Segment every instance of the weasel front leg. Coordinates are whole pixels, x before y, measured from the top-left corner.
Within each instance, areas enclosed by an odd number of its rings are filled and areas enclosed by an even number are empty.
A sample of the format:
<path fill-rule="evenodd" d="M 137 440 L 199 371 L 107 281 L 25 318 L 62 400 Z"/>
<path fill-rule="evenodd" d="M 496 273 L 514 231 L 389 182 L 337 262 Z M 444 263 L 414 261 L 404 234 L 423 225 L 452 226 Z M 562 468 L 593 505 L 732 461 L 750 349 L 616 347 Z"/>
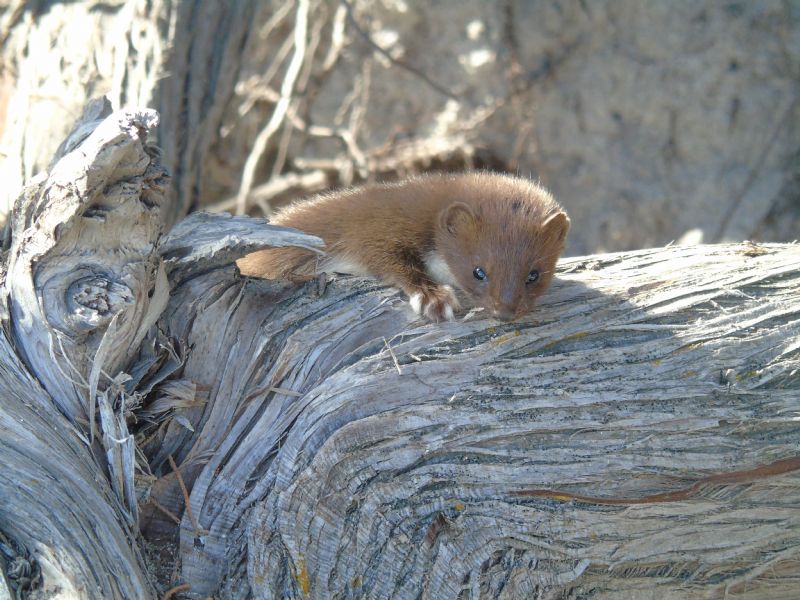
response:
<path fill-rule="evenodd" d="M 432 280 L 426 269 L 421 254 L 411 248 L 405 247 L 395 247 L 371 264 L 367 265 L 370 271 L 380 276 L 389 283 L 398 287 L 408 295 L 411 307 L 417 314 L 421 314 L 433 321 L 454 320 L 454 311 L 461 307 L 451 287 L 439 284 Z"/>

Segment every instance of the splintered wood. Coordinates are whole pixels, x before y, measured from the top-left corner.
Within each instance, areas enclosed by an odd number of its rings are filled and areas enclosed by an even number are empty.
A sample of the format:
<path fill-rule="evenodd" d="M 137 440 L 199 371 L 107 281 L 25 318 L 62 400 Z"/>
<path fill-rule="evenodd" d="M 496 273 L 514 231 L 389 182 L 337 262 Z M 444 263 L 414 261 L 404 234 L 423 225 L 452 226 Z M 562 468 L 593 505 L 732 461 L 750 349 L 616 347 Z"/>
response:
<path fill-rule="evenodd" d="M 199 594 L 219 589 L 236 598 L 237 582 L 247 576 L 253 597 L 498 598 L 560 597 L 571 594 L 613 598 L 624 592 L 683 598 L 732 594 L 790 598 L 800 581 L 800 455 L 797 450 L 800 407 L 800 245 L 743 246 L 729 245 L 668 248 L 564 260 L 555 284 L 528 318 L 508 325 L 480 317 L 438 325 L 416 322 L 399 294 L 368 281 L 349 278 L 332 283 L 320 298 L 310 284 L 297 293 L 273 282 L 238 279 L 222 270 L 176 288 L 162 324 L 197 350 L 187 358 L 184 375 L 217 388 L 210 417 L 195 432 L 177 431 L 165 444 L 179 443 L 199 455 L 223 444 L 205 465 L 187 469 L 195 481 L 192 499 L 199 526 L 208 531 L 201 544 L 184 517 L 181 538 L 183 576 Z"/>

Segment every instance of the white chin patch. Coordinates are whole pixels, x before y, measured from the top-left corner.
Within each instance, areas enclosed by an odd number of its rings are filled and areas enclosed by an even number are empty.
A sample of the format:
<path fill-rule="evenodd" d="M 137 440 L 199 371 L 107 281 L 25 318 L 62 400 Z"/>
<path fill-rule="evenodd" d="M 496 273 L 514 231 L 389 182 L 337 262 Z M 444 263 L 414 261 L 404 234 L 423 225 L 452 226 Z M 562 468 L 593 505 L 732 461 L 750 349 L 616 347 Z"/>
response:
<path fill-rule="evenodd" d="M 431 278 L 438 283 L 458 287 L 455 277 L 443 257 L 434 251 L 427 254 L 424 258 L 424 262 L 426 266 L 426 270 Z"/>

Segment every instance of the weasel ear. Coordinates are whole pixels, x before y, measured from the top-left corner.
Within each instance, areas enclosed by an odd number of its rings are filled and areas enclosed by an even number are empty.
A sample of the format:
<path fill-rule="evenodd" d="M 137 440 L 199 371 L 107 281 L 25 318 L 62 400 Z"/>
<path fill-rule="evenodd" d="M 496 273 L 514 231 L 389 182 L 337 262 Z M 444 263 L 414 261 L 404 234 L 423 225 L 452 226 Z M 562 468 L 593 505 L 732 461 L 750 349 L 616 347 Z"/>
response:
<path fill-rule="evenodd" d="M 571 221 L 565 212 L 557 212 L 557 213 L 550 215 L 544 222 L 541 227 L 541 231 L 545 237 L 552 238 L 559 242 L 563 242 L 565 239 L 570 228 Z"/>
<path fill-rule="evenodd" d="M 456 234 L 461 231 L 466 227 L 474 226 L 476 221 L 476 216 L 470 206 L 462 202 L 455 202 L 442 211 L 439 218 L 439 225 L 441 229 L 451 234 Z"/>

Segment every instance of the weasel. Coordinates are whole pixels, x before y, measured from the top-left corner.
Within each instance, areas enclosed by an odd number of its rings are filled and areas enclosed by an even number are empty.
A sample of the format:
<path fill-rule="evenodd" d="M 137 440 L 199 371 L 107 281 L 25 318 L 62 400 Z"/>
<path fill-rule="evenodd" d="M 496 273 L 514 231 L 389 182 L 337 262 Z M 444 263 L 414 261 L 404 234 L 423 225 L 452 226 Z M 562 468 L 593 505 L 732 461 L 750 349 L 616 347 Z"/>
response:
<path fill-rule="evenodd" d="M 499 320 L 510 321 L 530 312 L 536 298 L 547 289 L 571 223 L 565 211 L 543 187 L 526 179 L 484 172 L 416 176 L 396 183 L 376 184 L 319 195 L 283 208 L 269 222 L 295 228 L 324 239 L 327 255 L 323 258 L 311 251 L 294 247 L 259 250 L 236 261 L 242 274 L 268 278 L 307 279 L 323 271 L 375 276 L 405 291 L 412 307 L 432 320 L 452 319 L 459 306 L 453 288 L 463 291 L 472 305 L 483 307 Z"/>

